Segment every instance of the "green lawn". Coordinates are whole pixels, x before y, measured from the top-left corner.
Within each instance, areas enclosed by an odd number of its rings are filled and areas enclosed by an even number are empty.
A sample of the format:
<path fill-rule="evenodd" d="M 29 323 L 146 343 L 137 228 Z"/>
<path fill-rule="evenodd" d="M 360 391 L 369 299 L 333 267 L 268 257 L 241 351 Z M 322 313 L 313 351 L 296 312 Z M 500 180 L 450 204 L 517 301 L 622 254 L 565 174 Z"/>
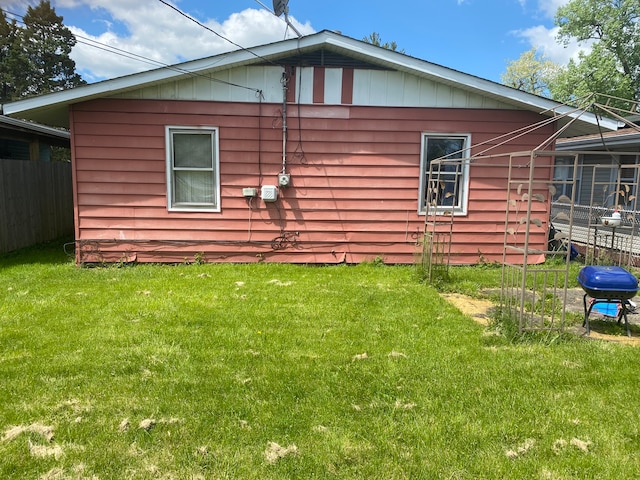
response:
<path fill-rule="evenodd" d="M 513 342 L 482 328 L 439 297 L 437 290 L 420 282 L 414 268 L 376 265 L 311 267 L 288 265 L 202 265 L 77 268 L 57 244 L 0 257 L 0 479 L 278 479 L 282 478 L 401 479 L 609 479 L 636 478 L 640 469 L 640 409 L 637 405 L 640 353 L 638 348 L 589 340 L 561 338 L 554 342 Z M 488 268 L 472 282 L 495 284 L 500 273 Z"/>

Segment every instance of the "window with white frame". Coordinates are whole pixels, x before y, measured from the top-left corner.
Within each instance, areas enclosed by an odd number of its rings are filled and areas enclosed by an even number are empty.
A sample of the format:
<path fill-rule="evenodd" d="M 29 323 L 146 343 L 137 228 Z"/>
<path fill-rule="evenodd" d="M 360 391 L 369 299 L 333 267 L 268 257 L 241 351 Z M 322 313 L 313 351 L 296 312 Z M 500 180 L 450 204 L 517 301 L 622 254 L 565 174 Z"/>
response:
<path fill-rule="evenodd" d="M 218 129 L 214 127 L 190 127 L 168 126 L 166 130 L 167 174 L 168 209 L 184 211 L 220 211 L 220 205 Z"/>
<path fill-rule="evenodd" d="M 466 214 L 469 182 L 469 172 L 468 151 L 470 143 L 470 135 L 450 134 L 436 134 L 424 133 L 422 137 L 421 170 L 421 179 L 419 197 L 419 213 L 425 213 L 429 203 L 429 211 L 438 214 Z"/>

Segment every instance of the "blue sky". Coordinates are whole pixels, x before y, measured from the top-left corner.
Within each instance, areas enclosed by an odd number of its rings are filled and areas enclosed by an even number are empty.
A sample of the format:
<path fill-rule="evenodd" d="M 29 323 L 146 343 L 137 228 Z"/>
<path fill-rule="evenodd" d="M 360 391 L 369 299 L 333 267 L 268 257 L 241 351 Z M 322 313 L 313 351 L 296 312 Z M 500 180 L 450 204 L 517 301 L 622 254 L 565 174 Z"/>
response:
<path fill-rule="evenodd" d="M 566 49 L 555 42 L 553 19 L 557 7 L 569 0 L 379 0 L 289 0 L 289 15 L 297 29 L 304 34 L 330 29 L 360 40 L 373 32 L 379 33 L 384 41 L 395 41 L 407 54 L 435 63 L 494 81 L 499 81 L 509 62 L 534 46 L 557 63 L 565 63 L 576 54 L 577 45 Z M 58 13 L 64 17 L 64 23 L 78 36 L 79 42 L 72 54 L 78 69 L 89 82 L 154 68 L 148 64 L 124 58 L 87 45 L 95 41 L 168 64 L 213 55 L 237 48 L 185 18 L 158 0 L 50 0 Z M 172 4 L 222 35 L 245 47 L 281 40 L 294 35 L 284 22 L 271 14 L 272 0 L 172 0 Z M 0 0 L 3 9 L 19 13 L 25 11 L 25 0 Z"/>

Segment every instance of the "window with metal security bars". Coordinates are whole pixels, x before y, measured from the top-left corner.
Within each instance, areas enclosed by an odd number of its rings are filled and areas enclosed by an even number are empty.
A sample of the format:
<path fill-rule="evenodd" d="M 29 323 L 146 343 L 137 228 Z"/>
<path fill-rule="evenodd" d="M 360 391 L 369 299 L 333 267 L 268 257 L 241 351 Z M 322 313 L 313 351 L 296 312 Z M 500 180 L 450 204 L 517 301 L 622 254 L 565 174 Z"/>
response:
<path fill-rule="evenodd" d="M 214 127 L 166 127 L 167 175 L 168 209 L 183 211 L 220 211 L 219 159 L 218 136 L 218 129 Z"/>
<path fill-rule="evenodd" d="M 428 209 L 431 213 L 442 214 L 466 214 L 469 182 L 469 168 L 468 151 L 470 143 L 470 135 L 442 134 L 433 134 L 425 133 L 422 137 L 421 172 L 421 179 L 419 197 L 419 213 L 425 213 Z"/>
<path fill-rule="evenodd" d="M 627 208 L 631 205 L 635 205 L 634 201 L 637 196 L 637 184 L 638 180 L 637 175 L 637 166 L 640 155 L 622 155 L 620 158 L 620 176 L 618 192 L 616 203 L 620 208 Z"/>
<path fill-rule="evenodd" d="M 557 157 L 555 161 L 554 170 L 554 190 L 553 201 L 561 203 L 570 203 L 574 189 L 574 161 L 573 157 Z M 580 194 L 581 166 L 577 166 L 578 171 L 575 184 L 576 188 L 576 197 Z M 579 204 L 579 198 L 574 198 L 574 202 Z"/>

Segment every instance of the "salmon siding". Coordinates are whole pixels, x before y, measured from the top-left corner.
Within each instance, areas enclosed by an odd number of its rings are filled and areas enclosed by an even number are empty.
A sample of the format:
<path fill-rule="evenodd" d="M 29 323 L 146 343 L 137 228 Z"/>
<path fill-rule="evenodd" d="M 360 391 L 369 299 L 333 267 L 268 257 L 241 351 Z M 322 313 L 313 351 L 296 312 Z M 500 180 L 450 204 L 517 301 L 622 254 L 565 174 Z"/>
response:
<path fill-rule="evenodd" d="M 528 262 L 542 262 L 547 233 L 550 185 L 554 158 L 528 154 L 515 158 L 513 153 L 552 149 L 555 136 L 568 137 L 618 129 L 618 122 L 474 76 L 329 31 L 226 53 L 2 105 L 5 114 L 71 129 L 77 262 L 176 262 L 200 260 L 242 262 L 356 263 L 382 256 L 387 263 L 414 263 L 426 233 L 452 228 L 451 263 L 468 264 L 484 261 L 518 261 L 517 249 L 504 249 L 505 241 L 520 246 L 526 231 Z M 437 164 L 441 152 L 458 157 L 462 146 L 466 157 L 456 164 Z M 523 218 L 524 197 L 537 199 Z M 441 177 L 426 174 L 435 168 Z M 482 156 L 490 146 L 491 157 Z M 507 141 L 506 134 L 518 132 Z M 535 171 L 526 167 L 534 161 Z"/>
<path fill-rule="evenodd" d="M 272 261 L 306 263 L 360 262 L 381 256 L 389 263 L 413 263 L 421 241 L 426 217 L 420 213 L 421 147 L 424 133 L 468 135 L 473 146 L 538 121 L 538 114 L 516 110 L 287 104 L 286 172 L 290 174 L 291 185 L 278 190 L 277 202 L 265 202 L 259 197 L 262 185 L 278 185 L 278 175 L 283 169 L 282 103 L 104 99 L 73 104 L 70 114 L 73 145 L 77 253 L 79 262 L 115 261 L 174 262 L 204 258 L 208 261 Z M 453 263 L 474 263 L 479 259 L 502 260 L 507 167 L 502 159 L 496 159 L 493 166 L 489 160 L 470 165 L 466 212 L 454 219 Z M 218 151 L 215 168 L 219 168 L 219 200 L 189 209 L 171 209 L 167 152 L 167 128 L 202 127 L 215 130 Z M 493 149 L 492 154 L 532 150 L 554 132 L 552 124 L 520 138 L 520 143 Z M 542 181 L 550 179 L 551 168 L 535 170 Z M 257 188 L 258 197 L 245 198 L 243 188 Z M 543 247 L 547 234 L 541 231 L 533 235 Z"/>

